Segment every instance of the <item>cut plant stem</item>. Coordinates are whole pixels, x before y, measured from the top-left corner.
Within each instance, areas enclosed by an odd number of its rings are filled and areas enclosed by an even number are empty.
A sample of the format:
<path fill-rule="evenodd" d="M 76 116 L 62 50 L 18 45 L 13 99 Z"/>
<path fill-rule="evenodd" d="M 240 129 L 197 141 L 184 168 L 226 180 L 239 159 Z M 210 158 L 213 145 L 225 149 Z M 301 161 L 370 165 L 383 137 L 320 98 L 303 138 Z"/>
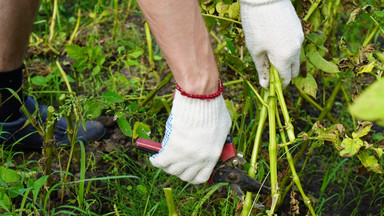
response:
<path fill-rule="evenodd" d="M 250 166 L 248 171 L 248 175 L 253 178 L 255 178 L 257 169 L 257 158 L 261 144 L 261 138 L 267 116 L 267 108 L 266 106 L 262 106 L 260 112 L 260 116 L 257 128 L 254 144 L 250 161 Z M 249 215 L 250 212 L 253 204 L 252 199 L 252 193 L 247 191 L 243 206 L 243 210 L 242 211 L 241 216 L 245 216 Z M 264 101 L 267 101 L 269 96 L 269 92 L 264 89 L 263 88 L 261 94 L 263 95 Z"/>
<path fill-rule="evenodd" d="M 275 114 L 276 108 L 276 94 L 274 86 L 275 86 L 275 78 L 273 74 L 273 67 L 271 67 L 270 74 L 270 84 L 268 101 L 269 111 L 268 109 L 269 131 L 269 151 L 270 173 L 271 191 L 272 201 L 272 205 L 270 215 L 273 215 L 274 209 L 279 198 L 279 188 L 277 178 L 277 153 L 276 130 L 276 112 Z"/>
<path fill-rule="evenodd" d="M 141 102 L 140 103 L 139 105 L 141 106 L 145 106 L 156 94 L 156 93 L 168 83 L 172 80 L 173 76 L 173 74 L 171 73 L 169 73 L 156 87 L 155 89 L 151 91 L 145 99 Z"/>
<path fill-rule="evenodd" d="M 170 188 L 163 188 L 163 190 L 165 194 L 166 199 L 169 213 L 169 216 L 178 216 L 175 205 L 174 200 L 172 196 L 172 189 Z"/>
<path fill-rule="evenodd" d="M 290 169 L 292 173 L 292 179 L 293 181 L 296 185 L 299 190 L 300 193 L 306 206 L 307 206 L 311 213 L 311 215 L 315 216 L 316 215 L 311 203 L 310 199 L 307 197 L 302 187 L 299 176 L 297 174 L 293 160 L 291 154 L 287 145 L 284 145 L 285 153 L 286 153 L 286 157 L 290 167 Z M 276 115 L 278 125 L 280 129 L 280 133 L 283 144 L 287 143 L 285 134 L 284 129 L 280 120 L 280 118 L 278 114 L 277 117 Z"/>
<path fill-rule="evenodd" d="M 275 88 L 276 90 L 277 95 L 281 108 L 282 113 L 285 121 L 285 128 L 286 130 L 290 141 L 293 142 L 295 139 L 294 128 L 291 122 L 291 121 L 287 107 L 285 101 L 283 93 L 282 86 L 279 76 L 278 72 L 271 64 L 270 74 L 271 80 L 273 77 L 274 83 L 271 82 L 270 87 L 270 89 Z M 273 85 L 275 87 L 272 87 L 272 83 Z"/>

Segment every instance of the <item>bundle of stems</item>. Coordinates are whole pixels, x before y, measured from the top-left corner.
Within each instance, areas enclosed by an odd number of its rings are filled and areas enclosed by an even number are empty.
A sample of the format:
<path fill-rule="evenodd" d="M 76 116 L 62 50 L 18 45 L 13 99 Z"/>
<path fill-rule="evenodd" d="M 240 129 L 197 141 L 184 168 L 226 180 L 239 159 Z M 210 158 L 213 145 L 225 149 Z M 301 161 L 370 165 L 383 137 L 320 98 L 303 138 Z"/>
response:
<path fill-rule="evenodd" d="M 268 91 L 263 89 L 261 94 L 262 98 L 252 86 L 248 81 L 248 83 L 251 88 L 259 99 L 263 106 L 260 111 L 260 116 L 250 163 L 250 167 L 248 173 L 251 177 L 255 178 L 257 167 L 257 157 L 261 144 L 261 136 L 267 116 L 268 116 L 269 138 L 269 156 L 271 193 L 272 203 L 270 208 L 269 215 L 273 215 L 276 207 L 281 197 L 281 189 L 279 186 L 277 172 L 278 167 L 277 164 L 277 144 L 276 129 L 280 132 L 281 141 L 285 151 L 286 158 L 290 167 L 292 180 L 300 192 L 305 204 L 308 208 L 311 215 L 316 215 L 310 200 L 306 195 L 301 185 L 299 177 L 296 171 L 294 162 L 287 144 L 286 133 L 290 143 L 294 143 L 296 139 L 294 132 L 294 130 L 284 98 L 282 86 L 278 72 L 272 65 L 270 71 L 270 86 Z M 252 201 L 252 193 L 247 192 L 241 216 L 250 215 L 253 207 L 253 203 L 257 201 L 258 196 L 256 196 L 256 200 Z M 277 104 L 279 103 L 284 120 L 284 125 L 281 123 Z"/>

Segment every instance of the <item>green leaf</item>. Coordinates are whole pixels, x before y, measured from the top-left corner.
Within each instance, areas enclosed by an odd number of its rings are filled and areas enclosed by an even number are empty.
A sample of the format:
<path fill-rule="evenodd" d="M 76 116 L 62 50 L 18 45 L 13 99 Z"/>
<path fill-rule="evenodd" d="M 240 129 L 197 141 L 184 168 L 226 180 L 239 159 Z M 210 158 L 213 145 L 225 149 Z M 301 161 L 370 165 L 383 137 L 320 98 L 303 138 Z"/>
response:
<path fill-rule="evenodd" d="M 372 84 L 359 96 L 349 108 L 350 113 L 354 116 L 362 120 L 375 121 L 380 125 L 384 125 L 384 108 L 383 110 L 384 104 L 384 78 L 381 78 Z"/>
<path fill-rule="evenodd" d="M 136 121 L 134 125 L 133 134 L 133 138 L 135 139 L 139 137 L 141 138 L 150 139 L 149 134 L 150 136 L 151 131 L 149 125 L 146 124 L 138 121 Z"/>
<path fill-rule="evenodd" d="M 75 44 L 65 45 L 65 49 L 69 57 L 75 60 L 79 60 L 82 59 L 87 58 L 85 54 L 85 52 L 84 48 L 78 46 L 78 45 Z"/>
<path fill-rule="evenodd" d="M 236 107 L 233 101 L 231 100 L 225 100 L 225 103 L 231 118 L 232 119 L 234 119 L 238 109 Z"/>
<path fill-rule="evenodd" d="M 103 98 L 108 101 L 111 102 L 115 103 L 119 103 L 124 102 L 124 99 L 119 95 L 115 92 L 107 91 L 103 94 Z"/>
<path fill-rule="evenodd" d="M 137 191 L 142 195 L 146 195 L 147 194 L 147 190 L 146 186 L 145 186 L 141 184 L 140 184 L 136 186 Z"/>
<path fill-rule="evenodd" d="M 138 47 L 134 50 L 129 52 L 128 55 L 130 57 L 136 59 L 142 55 L 144 51 L 142 48 Z"/>
<path fill-rule="evenodd" d="M 225 2 L 220 2 L 216 4 L 216 11 L 220 14 L 218 15 L 223 16 L 228 13 L 229 13 L 229 5 L 224 3 Z"/>
<path fill-rule="evenodd" d="M 129 123 L 126 118 L 122 117 L 120 118 L 118 118 L 117 123 L 120 129 L 125 136 L 132 137 L 133 133 L 132 134 L 132 129 Z"/>
<path fill-rule="evenodd" d="M 313 97 L 314 98 L 316 98 L 317 86 L 316 80 L 314 78 L 310 73 L 307 73 L 306 77 L 303 77 L 301 74 L 293 80 L 294 85 L 298 88 L 302 90 L 307 94 Z"/>
<path fill-rule="evenodd" d="M 358 153 L 357 156 L 363 165 L 363 166 L 367 168 L 367 170 L 381 174 L 383 173 L 383 170 L 381 166 L 375 156 L 371 155 L 369 150 L 363 150 Z"/>
<path fill-rule="evenodd" d="M 5 168 L 5 167 L 0 166 L 0 179 L 6 183 L 16 182 L 20 180 L 20 175 L 14 170 Z"/>
<path fill-rule="evenodd" d="M 346 138 L 342 141 L 341 146 L 343 149 L 339 152 L 341 157 L 351 157 L 358 153 L 360 149 L 363 145 L 363 141 L 362 140 L 357 138 L 358 139 L 354 139 L 347 137 L 349 138 Z"/>
<path fill-rule="evenodd" d="M 102 110 L 106 108 L 106 106 L 100 102 L 89 100 L 88 99 L 85 103 L 84 107 L 85 115 L 87 118 L 92 119 L 100 116 L 102 112 Z"/>
<path fill-rule="evenodd" d="M 31 78 L 31 82 L 36 85 L 40 86 L 44 86 L 47 82 L 47 79 L 45 77 L 41 76 L 35 76 Z"/>
<path fill-rule="evenodd" d="M 235 2 L 235 3 L 230 4 L 228 14 L 229 14 L 229 18 L 237 20 L 240 18 L 240 6 L 239 2 Z"/>
<path fill-rule="evenodd" d="M 39 178 L 39 179 L 34 182 L 33 191 L 32 189 L 33 197 L 33 201 L 36 202 L 37 197 L 39 194 L 39 192 L 41 188 L 45 183 L 47 180 L 49 176 L 47 175 L 45 176 L 43 176 Z"/>
<path fill-rule="evenodd" d="M 331 62 L 324 59 L 316 49 L 313 45 L 311 49 L 310 47 L 309 49 L 306 53 L 309 60 L 315 67 L 325 72 L 330 73 L 336 73 L 340 72 L 337 65 Z"/>
<path fill-rule="evenodd" d="M 4 189 L 0 188 L 0 207 L 1 207 L 0 209 L 5 209 L 3 210 L 9 211 L 9 208 L 11 208 L 11 200 L 7 195 L 6 193 L 5 195 Z"/>

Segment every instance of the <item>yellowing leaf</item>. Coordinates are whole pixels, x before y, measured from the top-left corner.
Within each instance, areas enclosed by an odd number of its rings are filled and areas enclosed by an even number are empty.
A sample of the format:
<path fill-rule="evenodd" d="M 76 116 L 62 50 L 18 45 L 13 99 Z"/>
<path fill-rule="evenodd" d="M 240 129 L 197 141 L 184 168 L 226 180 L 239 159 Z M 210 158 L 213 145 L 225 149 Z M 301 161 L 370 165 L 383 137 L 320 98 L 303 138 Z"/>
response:
<path fill-rule="evenodd" d="M 230 7 L 229 5 L 224 3 L 225 2 L 220 2 L 216 4 L 216 11 L 221 15 L 219 16 L 223 16 L 229 12 L 229 7 Z"/>
<path fill-rule="evenodd" d="M 357 156 L 363 165 L 363 166 L 367 168 L 367 170 L 375 172 L 381 174 L 383 173 L 383 170 L 381 166 L 375 156 L 371 155 L 370 154 L 369 150 L 362 150 L 364 151 L 360 151 L 358 155 L 357 153 Z"/>
<path fill-rule="evenodd" d="M 360 149 L 363 145 L 363 141 L 360 139 L 353 139 L 348 137 L 342 141 L 341 146 L 343 148 L 340 152 L 340 156 L 345 157 L 351 157 L 358 153 Z"/>
<path fill-rule="evenodd" d="M 300 89 L 305 93 L 313 97 L 314 98 L 316 98 L 317 86 L 317 84 L 315 80 L 311 74 L 309 72 L 306 77 L 304 77 L 301 75 L 300 75 L 294 79 L 293 78 L 293 83 L 296 87 Z"/>
<path fill-rule="evenodd" d="M 373 69 L 375 65 L 375 61 L 371 62 L 369 64 L 365 65 L 359 70 L 358 74 L 364 73 L 368 73 L 372 72 Z"/>
<path fill-rule="evenodd" d="M 354 131 L 352 134 L 353 139 L 354 138 L 360 138 L 368 134 L 373 124 L 372 122 L 366 121 L 364 122 L 359 122 L 358 126 L 355 133 Z"/>
<path fill-rule="evenodd" d="M 238 18 L 239 20 L 240 14 L 240 6 L 238 2 L 234 2 L 236 3 L 233 3 L 230 5 L 228 13 L 229 13 L 229 18 L 237 20 Z"/>

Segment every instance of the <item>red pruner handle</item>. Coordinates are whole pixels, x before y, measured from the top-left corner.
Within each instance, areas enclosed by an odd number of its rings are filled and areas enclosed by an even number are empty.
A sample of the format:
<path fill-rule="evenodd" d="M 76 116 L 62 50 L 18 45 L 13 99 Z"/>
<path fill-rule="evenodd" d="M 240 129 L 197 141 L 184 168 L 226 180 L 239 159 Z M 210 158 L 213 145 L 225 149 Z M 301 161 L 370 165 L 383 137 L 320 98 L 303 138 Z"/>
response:
<path fill-rule="evenodd" d="M 237 155 L 235 146 L 234 145 L 233 141 L 230 135 L 228 135 L 224 145 L 223 148 L 222 153 L 220 157 L 221 161 L 225 162 L 226 161 L 236 156 Z"/>
<path fill-rule="evenodd" d="M 154 154 L 158 153 L 161 149 L 162 147 L 161 143 L 156 142 L 154 141 L 141 138 L 138 138 L 135 143 L 136 147 L 143 150 L 148 152 Z"/>

